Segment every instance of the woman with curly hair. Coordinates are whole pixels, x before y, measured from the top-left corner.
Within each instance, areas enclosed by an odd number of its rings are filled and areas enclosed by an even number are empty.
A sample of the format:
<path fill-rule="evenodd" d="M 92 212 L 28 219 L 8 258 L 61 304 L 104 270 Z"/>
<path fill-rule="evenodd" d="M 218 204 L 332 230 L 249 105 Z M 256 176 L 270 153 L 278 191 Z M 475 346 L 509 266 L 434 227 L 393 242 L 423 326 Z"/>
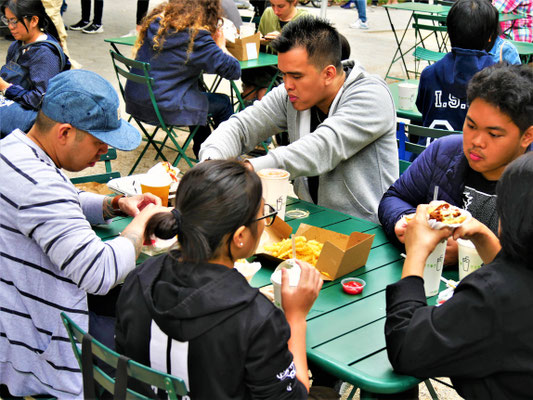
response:
<path fill-rule="evenodd" d="M 239 62 L 229 54 L 225 46 L 225 39 L 218 25 L 221 13 L 220 0 L 172 0 L 157 7 L 144 19 L 135 47 L 137 60 L 151 63 L 150 75 L 154 78 L 154 93 L 161 113 L 165 122 L 170 125 L 187 125 L 192 130 L 200 126 L 194 138 L 193 152 L 197 155 L 201 144 L 211 132 L 206 124 L 208 112 L 213 118 L 216 126 L 230 117 L 233 111 L 229 97 L 222 94 L 201 92 L 198 84 L 202 73 L 217 74 L 226 79 L 234 80 L 239 78 L 241 72 Z M 143 122 L 157 124 L 157 118 L 151 104 L 148 91 L 144 85 L 129 81 L 126 85 L 126 111 Z"/>

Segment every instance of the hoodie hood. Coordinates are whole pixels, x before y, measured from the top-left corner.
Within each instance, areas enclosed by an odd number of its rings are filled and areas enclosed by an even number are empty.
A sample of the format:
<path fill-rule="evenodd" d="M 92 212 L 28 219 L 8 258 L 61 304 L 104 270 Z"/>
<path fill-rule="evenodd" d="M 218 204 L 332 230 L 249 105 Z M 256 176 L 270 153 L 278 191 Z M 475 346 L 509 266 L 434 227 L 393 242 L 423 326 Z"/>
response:
<path fill-rule="evenodd" d="M 159 327 L 169 336 L 181 342 L 189 341 L 206 332 L 241 310 L 254 300 L 259 293 L 257 289 L 251 287 L 246 280 L 238 271 L 222 265 L 206 263 L 199 264 L 181 263 L 177 261 L 179 253 L 175 251 L 163 256 L 164 260 L 160 267 L 155 263 L 146 275 L 140 276 L 139 282 L 141 286 L 144 299 L 152 317 Z"/>
<path fill-rule="evenodd" d="M 434 64 L 436 69 L 435 75 L 439 81 L 438 86 L 448 88 L 448 91 L 455 97 L 461 99 L 466 99 L 466 90 L 468 82 L 470 81 L 474 74 L 486 67 L 495 64 L 492 58 L 487 52 L 478 50 L 465 49 L 454 47 L 451 52 L 445 55 L 443 62 Z"/>

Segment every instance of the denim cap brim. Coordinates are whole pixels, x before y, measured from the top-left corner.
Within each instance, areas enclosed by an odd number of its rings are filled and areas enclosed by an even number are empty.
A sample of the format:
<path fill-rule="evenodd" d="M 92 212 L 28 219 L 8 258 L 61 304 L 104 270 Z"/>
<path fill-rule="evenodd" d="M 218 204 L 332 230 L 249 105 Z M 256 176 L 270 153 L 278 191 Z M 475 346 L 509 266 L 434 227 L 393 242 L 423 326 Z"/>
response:
<path fill-rule="evenodd" d="M 50 80 L 47 91 L 43 99 L 42 112 L 56 122 L 71 124 L 75 128 L 89 133 L 105 143 L 120 150 L 128 151 L 137 148 L 141 142 L 141 135 L 139 131 L 120 117 L 119 100 L 116 92 L 109 82 L 94 72 L 82 70 L 71 70 L 59 74 Z"/>

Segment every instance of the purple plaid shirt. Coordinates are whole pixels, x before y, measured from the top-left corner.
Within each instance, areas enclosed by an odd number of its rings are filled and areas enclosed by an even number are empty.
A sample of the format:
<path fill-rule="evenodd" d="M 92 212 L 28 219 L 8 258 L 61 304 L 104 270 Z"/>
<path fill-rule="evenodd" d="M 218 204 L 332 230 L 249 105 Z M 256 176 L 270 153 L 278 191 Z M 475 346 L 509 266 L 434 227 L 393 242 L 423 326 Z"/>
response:
<path fill-rule="evenodd" d="M 533 0 L 493 0 L 493 5 L 497 8 L 499 12 L 508 13 L 520 13 L 526 15 L 526 18 L 511 21 L 501 22 L 501 28 L 504 33 L 504 37 L 512 40 L 528 42 L 533 42 L 533 16 L 532 12 L 533 8 Z"/>

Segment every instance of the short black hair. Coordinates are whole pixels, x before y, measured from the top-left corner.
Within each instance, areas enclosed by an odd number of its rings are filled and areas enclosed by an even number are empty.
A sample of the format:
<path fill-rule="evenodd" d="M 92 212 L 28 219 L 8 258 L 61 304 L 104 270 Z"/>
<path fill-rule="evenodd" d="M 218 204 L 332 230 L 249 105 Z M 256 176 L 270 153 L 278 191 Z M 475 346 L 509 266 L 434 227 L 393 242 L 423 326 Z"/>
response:
<path fill-rule="evenodd" d="M 499 27 L 498 12 L 489 0 L 458 0 L 452 6 L 447 16 L 447 29 L 452 47 L 457 47 L 465 49 L 483 50 L 490 51 L 498 34 Z"/>
<path fill-rule="evenodd" d="M 305 49 L 308 55 L 309 60 L 317 69 L 321 70 L 330 64 L 341 70 L 341 59 L 342 49 L 340 36 L 336 29 L 326 20 L 307 15 L 292 21 L 286 25 L 279 36 L 272 42 L 271 47 L 279 53 L 285 53 L 294 48 L 301 47 Z"/>
<path fill-rule="evenodd" d="M 496 207 L 500 220 L 500 240 L 504 253 L 512 259 L 527 264 L 529 267 L 533 258 L 533 208 L 531 202 L 533 194 L 533 152 L 529 152 L 519 157 L 507 166 L 498 182 L 496 189 L 497 199 Z"/>
<path fill-rule="evenodd" d="M 505 62 L 503 62 L 485 68 L 474 75 L 469 84 L 467 90 L 467 95 L 468 103 L 471 104 L 475 99 L 480 98 L 497 108 L 502 112 L 510 117 L 512 121 L 519 129 L 522 135 L 533 123 L 533 69 L 527 65 L 511 65 Z"/>

